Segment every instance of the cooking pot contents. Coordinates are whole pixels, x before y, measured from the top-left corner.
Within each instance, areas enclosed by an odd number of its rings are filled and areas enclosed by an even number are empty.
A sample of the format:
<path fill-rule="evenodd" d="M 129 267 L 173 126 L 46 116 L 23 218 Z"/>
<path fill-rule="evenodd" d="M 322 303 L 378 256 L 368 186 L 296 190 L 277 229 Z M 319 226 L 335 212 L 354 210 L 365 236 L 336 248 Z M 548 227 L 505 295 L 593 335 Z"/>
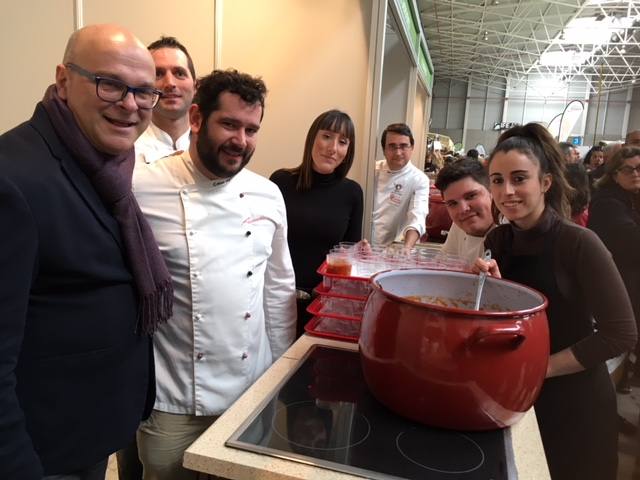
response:
<path fill-rule="evenodd" d="M 474 305 L 474 310 L 480 310 L 480 305 L 482 294 L 484 284 L 487 276 L 487 272 L 480 272 L 478 278 L 478 283 L 476 295 Z M 483 256 L 484 261 L 489 261 L 491 258 L 491 249 L 486 249 Z"/>
<path fill-rule="evenodd" d="M 478 276 L 470 273 L 419 269 L 407 269 L 379 273 L 371 278 L 372 291 L 364 308 L 359 344 L 365 378 L 372 393 L 380 401 L 395 412 L 428 425 L 463 430 L 482 430 L 506 427 L 518 421 L 535 402 L 545 377 L 549 353 L 549 335 L 545 309 L 548 303 L 543 295 L 528 287 L 510 281 L 488 277 L 485 283 L 480 311 L 472 310 Z"/>
<path fill-rule="evenodd" d="M 402 297 L 412 301 L 439 306 L 463 309 L 468 309 L 492 311 L 496 312 L 508 310 L 506 308 L 498 304 L 489 304 L 491 305 L 484 304 L 482 309 L 475 307 L 474 301 L 469 299 L 451 298 L 441 296 L 419 295 L 411 295 Z"/>

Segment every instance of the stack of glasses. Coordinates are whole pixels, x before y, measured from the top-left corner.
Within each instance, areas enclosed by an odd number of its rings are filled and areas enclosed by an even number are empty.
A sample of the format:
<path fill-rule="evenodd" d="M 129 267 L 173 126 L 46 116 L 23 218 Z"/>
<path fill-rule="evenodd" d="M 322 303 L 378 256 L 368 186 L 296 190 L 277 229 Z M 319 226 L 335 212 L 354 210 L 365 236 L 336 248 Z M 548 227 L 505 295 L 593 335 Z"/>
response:
<path fill-rule="evenodd" d="M 323 273 L 348 277 L 367 278 L 380 271 L 404 268 L 420 268 L 461 271 L 468 271 L 470 267 L 464 260 L 457 256 L 443 253 L 439 247 L 422 246 L 408 250 L 401 245 L 393 244 L 387 247 L 370 245 L 366 242 L 342 242 L 331 249 L 326 258 L 326 265 Z"/>
<path fill-rule="evenodd" d="M 402 246 L 393 245 L 386 247 L 373 246 L 364 241 L 359 243 L 343 242 L 331 249 L 318 271 L 323 277 L 323 282 L 314 289 L 318 296 L 306 310 L 314 316 L 304 329 L 311 334 L 350 341 L 358 340 L 363 311 L 370 288 L 369 277 L 380 271 L 403 268 L 422 268 L 467 271 L 470 266 L 459 257 L 442 253 L 438 247 L 419 247 L 408 251 Z"/>

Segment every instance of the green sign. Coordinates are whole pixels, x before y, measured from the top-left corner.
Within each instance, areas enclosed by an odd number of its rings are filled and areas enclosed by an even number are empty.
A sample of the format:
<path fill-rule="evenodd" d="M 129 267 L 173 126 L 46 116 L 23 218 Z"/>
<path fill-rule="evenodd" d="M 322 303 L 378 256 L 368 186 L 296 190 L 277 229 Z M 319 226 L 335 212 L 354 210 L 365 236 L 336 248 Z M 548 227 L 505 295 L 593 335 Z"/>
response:
<path fill-rule="evenodd" d="M 417 56 L 417 62 L 418 70 L 429 90 L 431 91 L 433 83 L 433 65 L 425 42 L 421 42 L 423 33 L 418 14 L 415 10 L 414 3 L 410 0 L 396 0 L 396 4 L 401 16 L 401 20 L 413 51 L 412 53 Z"/>
<path fill-rule="evenodd" d="M 422 75 L 426 85 L 427 85 L 430 92 L 432 90 L 433 82 L 433 70 L 431 64 L 427 59 L 429 55 L 421 45 L 418 61 L 418 70 Z"/>

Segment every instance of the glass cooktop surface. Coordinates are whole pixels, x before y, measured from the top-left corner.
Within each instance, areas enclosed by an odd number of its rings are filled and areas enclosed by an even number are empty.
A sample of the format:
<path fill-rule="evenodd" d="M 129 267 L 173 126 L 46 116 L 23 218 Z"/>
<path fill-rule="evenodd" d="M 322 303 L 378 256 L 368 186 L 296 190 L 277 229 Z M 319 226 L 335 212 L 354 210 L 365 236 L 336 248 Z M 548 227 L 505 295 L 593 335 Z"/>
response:
<path fill-rule="evenodd" d="M 509 430 L 497 430 L 484 432 L 465 432 L 431 428 L 401 417 L 380 404 L 368 391 L 362 374 L 358 352 L 315 345 L 294 370 L 226 442 L 227 446 L 300 462 L 373 479 L 444 480 L 499 480 L 516 478 Z"/>

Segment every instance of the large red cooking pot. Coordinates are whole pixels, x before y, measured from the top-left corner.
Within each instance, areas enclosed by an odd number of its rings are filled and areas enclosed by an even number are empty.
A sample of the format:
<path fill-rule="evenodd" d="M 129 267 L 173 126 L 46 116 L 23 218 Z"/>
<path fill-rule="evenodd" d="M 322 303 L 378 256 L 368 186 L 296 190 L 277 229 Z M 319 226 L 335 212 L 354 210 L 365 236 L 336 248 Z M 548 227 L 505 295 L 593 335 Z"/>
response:
<path fill-rule="evenodd" d="M 545 376 L 549 354 L 549 338 L 546 314 L 547 299 L 537 291 L 514 282 L 488 277 L 484 286 L 480 311 L 472 310 L 478 276 L 469 273 L 420 269 L 408 269 L 382 272 L 372 278 L 372 290 L 365 307 L 359 344 L 364 375 L 371 392 L 378 400 L 397 413 L 427 425 L 462 430 L 483 430 L 507 427 L 517 422 L 532 405 L 538 396 Z"/>

